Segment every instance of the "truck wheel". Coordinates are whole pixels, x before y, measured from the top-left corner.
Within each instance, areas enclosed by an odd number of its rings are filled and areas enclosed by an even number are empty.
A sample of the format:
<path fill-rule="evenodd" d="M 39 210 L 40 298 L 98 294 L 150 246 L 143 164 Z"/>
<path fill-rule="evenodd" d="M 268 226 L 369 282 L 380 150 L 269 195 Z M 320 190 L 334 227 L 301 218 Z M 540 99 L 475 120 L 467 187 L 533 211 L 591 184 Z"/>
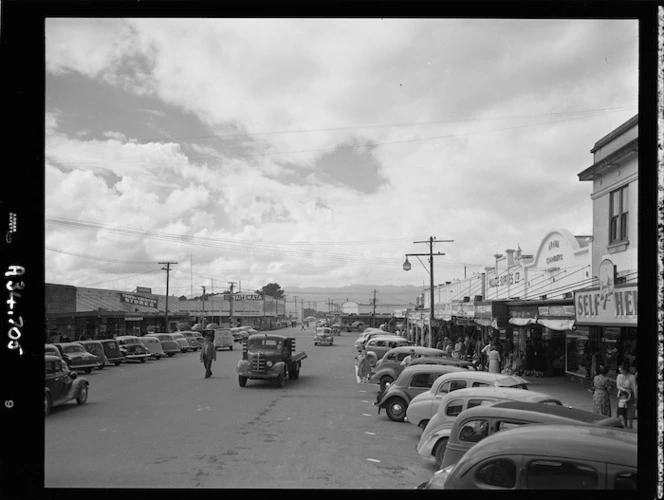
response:
<path fill-rule="evenodd" d="M 399 397 L 392 397 L 387 401 L 386 408 L 386 412 L 390 420 L 398 422 L 403 422 L 405 419 L 407 405 L 403 399 Z"/>
<path fill-rule="evenodd" d="M 380 391 L 383 392 L 387 389 L 387 385 L 393 383 L 393 381 L 392 377 L 388 376 L 383 376 L 380 380 Z"/>
<path fill-rule="evenodd" d="M 280 388 L 285 386 L 285 378 L 283 373 L 282 373 L 280 374 L 279 374 L 276 380 L 276 386 Z"/>
<path fill-rule="evenodd" d="M 440 468 L 442 463 L 448 441 L 447 437 L 439 440 L 434 449 L 434 454 L 437 467 Z"/>
<path fill-rule="evenodd" d="M 238 376 L 238 380 L 240 388 L 241 387 L 245 387 L 247 382 L 247 377 L 242 376 Z"/>

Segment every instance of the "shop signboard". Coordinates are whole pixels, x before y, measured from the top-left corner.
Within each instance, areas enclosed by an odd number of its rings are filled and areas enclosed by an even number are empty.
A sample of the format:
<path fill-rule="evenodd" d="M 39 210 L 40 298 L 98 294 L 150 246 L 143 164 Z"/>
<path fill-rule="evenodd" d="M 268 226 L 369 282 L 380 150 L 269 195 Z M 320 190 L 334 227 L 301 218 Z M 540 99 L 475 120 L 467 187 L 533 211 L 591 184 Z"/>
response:
<path fill-rule="evenodd" d="M 451 321 L 452 311 L 452 304 L 448 302 L 444 303 L 439 303 L 435 305 L 434 316 L 435 318 L 447 321 Z"/>
<path fill-rule="evenodd" d="M 534 305 L 521 305 L 517 306 L 509 306 L 509 323 L 518 326 L 525 326 L 535 324 L 538 318 L 538 307 Z"/>
<path fill-rule="evenodd" d="M 126 303 L 130 304 L 135 305 L 157 309 L 157 305 L 158 301 L 155 299 L 149 298 L 127 293 L 120 293 L 120 301 Z"/>
<path fill-rule="evenodd" d="M 576 322 L 581 325 L 599 325 L 636 326 L 638 318 L 638 291 L 637 284 L 621 285 L 616 286 L 616 269 L 610 260 L 605 259 L 600 266 L 599 271 L 600 286 L 596 288 L 574 291 L 574 302 Z"/>
<path fill-rule="evenodd" d="M 558 331 L 569 331 L 573 329 L 575 322 L 575 313 L 573 304 L 562 304 L 558 305 L 552 305 L 538 306 L 538 316 L 537 323 L 551 330 Z"/>

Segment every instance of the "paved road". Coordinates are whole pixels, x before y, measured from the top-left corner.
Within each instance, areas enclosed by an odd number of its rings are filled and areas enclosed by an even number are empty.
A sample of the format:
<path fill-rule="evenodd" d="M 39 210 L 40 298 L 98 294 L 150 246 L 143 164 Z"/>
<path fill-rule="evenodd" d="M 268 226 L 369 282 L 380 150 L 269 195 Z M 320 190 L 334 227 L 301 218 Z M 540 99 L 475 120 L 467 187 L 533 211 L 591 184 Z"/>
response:
<path fill-rule="evenodd" d="M 90 396 L 86 405 L 80 406 L 74 402 L 54 408 L 45 421 L 45 487 L 220 488 L 305 488 L 362 489 L 366 488 L 409 489 L 430 478 L 435 470 L 434 463 L 418 456 L 415 449 L 421 430 L 408 424 L 391 422 L 373 406 L 377 385 L 356 384 L 353 361 L 355 333 L 343 333 L 332 346 L 314 346 L 312 333 L 289 328 L 273 332 L 297 337 L 297 351 L 305 350 L 309 356 L 303 362 L 299 380 L 288 380 L 282 389 L 267 381 L 248 381 L 246 388 L 239 388 L 235 368 L 241 354 L 239 345 L 232 351 L 218 351 L 212 379 L 203 379 L 204 370 L 197 352 L 145 363 L 128 363 L 83 375 L 90 380 Z"/>

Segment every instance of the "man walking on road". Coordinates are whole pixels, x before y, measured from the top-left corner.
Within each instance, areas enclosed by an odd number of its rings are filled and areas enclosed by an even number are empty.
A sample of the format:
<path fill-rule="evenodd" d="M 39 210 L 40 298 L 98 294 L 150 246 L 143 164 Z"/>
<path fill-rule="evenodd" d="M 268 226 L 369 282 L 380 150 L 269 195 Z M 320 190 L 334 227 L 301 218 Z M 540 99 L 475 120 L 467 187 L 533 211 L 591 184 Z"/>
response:
<path fill-rule="evenodd" d="M 216 361 L 216 350 L 212 342 L 212 338 L 210 336 L 206 336 L 205 343 L 201 351 L 200 360 L 204 363 L 205 369 L 205 378 L 210 378 L 211 374 L 212 376 L 211 367 L 212 361 Z"/>

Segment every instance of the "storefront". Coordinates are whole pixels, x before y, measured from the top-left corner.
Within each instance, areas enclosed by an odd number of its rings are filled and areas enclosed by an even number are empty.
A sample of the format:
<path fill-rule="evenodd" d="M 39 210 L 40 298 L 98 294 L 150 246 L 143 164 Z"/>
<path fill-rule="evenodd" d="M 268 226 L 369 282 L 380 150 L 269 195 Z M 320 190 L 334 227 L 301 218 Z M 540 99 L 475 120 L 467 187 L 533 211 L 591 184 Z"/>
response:
<path fill-rule="evenodd" d="M 567 334 L 566 351 L 566 373 L 571 376 L 591 379 L 596 373 L 599 366 L 604 364 L 609 370 L 609 378 L 615 379 L 620 365 L 625 362 L 629 363 L 632 371 L 637 371 L 638 303 L 638 293 L 637 284 L 614 285 L 615 279 L 604 279 L 600 276 L 600 287 L 578 290 L 574 292 L 574 301 L 576 330 Z"/>
<path fill-rule="evenodd" d="M 543 301 L 538 307 L 538 314 L 537 323 L 542 330 L 541 335 L 541 339 L 546 348 L 547 365 L 546 374 L 549 376 L 561 376 L 565 374 L 566 370 L 566 344 L 567 334 L 575 332 L 575 318 L 573 298 L 557 301 Z"/>
<path fill-rule="evenodd" d="M 498 338 L 501 330 L 505 333 L 508 322 L 508 314 L 507 303 L 504 301 L 479 301 L 474 303 L 475 312 L 473 321 L 480 333 L 480 339 L 484 345 L 494 338 Z"/>
<path fill-rule="evenodd" d="M 542 328 L 537 324 L 538 314 L 538 306 L 536 302 L 532 301 L 512 301 L 508 303 L 508 327 L 506 330 L 506 337 L 513 342 L 514 346 L 521 352 L 525 352 L 527 339 L 536 344 L 542 342 Z"/>

